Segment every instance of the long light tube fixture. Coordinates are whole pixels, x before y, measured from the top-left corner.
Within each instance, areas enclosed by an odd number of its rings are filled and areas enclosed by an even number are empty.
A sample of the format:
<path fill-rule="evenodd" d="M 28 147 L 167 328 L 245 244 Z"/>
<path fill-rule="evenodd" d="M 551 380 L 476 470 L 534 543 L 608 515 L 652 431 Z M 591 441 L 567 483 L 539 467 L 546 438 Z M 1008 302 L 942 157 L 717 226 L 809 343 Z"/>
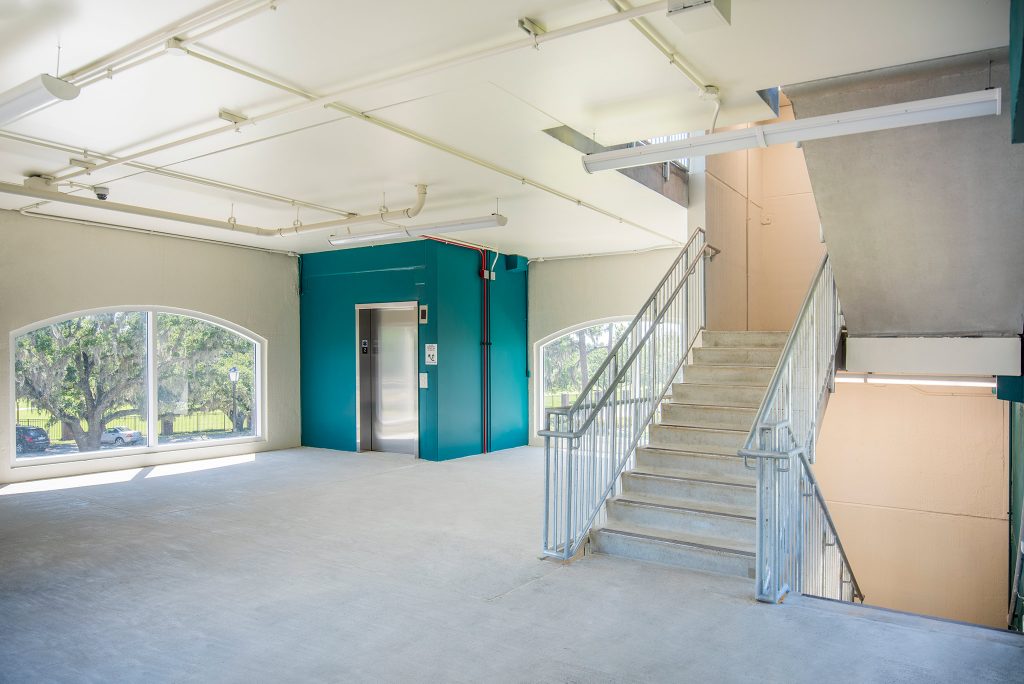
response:
<path fill-rule="evenodd" d="M 328 241 L 332 246 L 349 246 L 357 244 L 379 242 L 397 239 L 414 238 L 430 234 L 441 234 L 469 230 L 492 228 L 505 226 L 508 220 L 505 216 L 498 214 L 492 214 L 486 216 L 391 229 L 386 231 L 380 231 L 330 237 Z"/>
<path fill-rule="evenodd" d="M 677 141 L 612 150 L 583 156 L 583 164 L 588 173 L 661 163 L 681 158 L 705 156 L 779 144 L 791 143 L 961 119 L 1001 114 L 1001 88 L 986 90 L 851 111 L 692 137 Z"/>
<path fill-rule="evenodd" d="M 79 94 L 81 88 L 69 82 L 46 74 L 41 74 L 12 89 L 0 94 L 0 126 L 37 111 L 56 102 L 75 99 Z"/>
<path fill-rule="evenodd" d="M 883 375 L 870 373 L 854 374 L 836 374 L 835 379 L 836 383 L 846 383 L 900 385 L 942 386 L 959 387 L 973 387 L 992 388 L 996 387 L 996 380 L 991 377 L 936 376 Z"/>

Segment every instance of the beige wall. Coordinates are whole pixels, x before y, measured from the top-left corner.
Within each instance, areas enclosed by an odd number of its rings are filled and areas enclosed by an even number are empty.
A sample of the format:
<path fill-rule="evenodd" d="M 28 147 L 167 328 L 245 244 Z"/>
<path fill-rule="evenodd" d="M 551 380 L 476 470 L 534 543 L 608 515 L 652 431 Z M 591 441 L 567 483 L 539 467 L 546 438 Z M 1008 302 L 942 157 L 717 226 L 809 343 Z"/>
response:
<path fill-rule="evenodd" d="M 530 426 L 531 444 L 541 443 L 536 436 L 537 405 L 536 373 L 539 343 L 554 334 L 590 321 L 620 317 L 633 318 L 680 251 L 676 248 L 641 253 L 531 262 L 529 266 L 529 306 L 528 335 L 531 352 L 530 401 Z"/>
<path fill-rule="evenodd" d="M 985 389 L 838 384 L 825 415 L 814 469 L 868 604 L 1005 628 L 1008 546 L 1008 443 L 1007 406 Z"/>
<path fill-rule="evenodd" d="M 708 328 L 724 330 L 789 330 L 825 250 L 819 239 L 819 220 L 802 150 L 790 144 L 712 156 L 707 159 L 705 184 L 706 192 L 705 206 L 708 240 L 723 251 L 708 268 Z M 792 107 L 782 106 L 779 120 L 793 120 Z"/>
<path fill-rule="evenodd" d="M 0 483 L 77 474 L 290 447 L 300 444 L 299 355 L 299 314 L 295 257 L 162 236 L 25 217 L 11 211 L 0 211 L 0 414 Z M 13 419 L 12 379 L 10 375 L 10 332 L 55 316 L 101 307 L 146 305 L 174 307 L 203 313 L 237 324 L 265 339 L 265 439 L 260 442 L 61 463 L 12 467 L 11 434 Z"/>

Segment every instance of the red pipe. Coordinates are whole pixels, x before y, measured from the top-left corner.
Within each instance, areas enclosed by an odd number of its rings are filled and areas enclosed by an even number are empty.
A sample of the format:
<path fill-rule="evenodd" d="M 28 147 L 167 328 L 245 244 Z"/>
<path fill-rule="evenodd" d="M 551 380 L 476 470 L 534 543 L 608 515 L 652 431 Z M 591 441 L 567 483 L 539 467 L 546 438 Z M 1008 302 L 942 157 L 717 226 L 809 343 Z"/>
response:
<path fill-rule="evenodd" d="M 482 453 L 488 453 L 489 440 L 488 431 L 488 389 L 490 340 L 489 339 L 489 279 L 484 277 L 487 270 L 486 250 L 477 246 L 456 241 L 424 235 L 423 238 L 445 244 L 473 250 L 479 253 L 481 260 L 481 267 L 478 275 L 481 279 L 482 312 L 481 329 L 481 346 L 482 426 Z"/>

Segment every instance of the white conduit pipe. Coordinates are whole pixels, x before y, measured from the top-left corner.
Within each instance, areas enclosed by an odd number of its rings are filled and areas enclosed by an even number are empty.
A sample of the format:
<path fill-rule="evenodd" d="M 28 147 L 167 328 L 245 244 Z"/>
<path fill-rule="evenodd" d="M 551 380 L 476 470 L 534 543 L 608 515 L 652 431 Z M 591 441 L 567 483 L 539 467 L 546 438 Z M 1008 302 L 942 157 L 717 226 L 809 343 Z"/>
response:
<path fill-rule="evenodd" d="M 707 85 L 707 81 L 688 63 L 684 61 L 673 49 L 671 45 L 646 22 L 640 17 L 630 16 L 631 24 L 653 44 L 685 77 L 699 89 L 703 89 Z M 607 0 L 611 6 L 624 15 L 632 11 L 629 3 L 622 0 Z"/>
<path fill-rule="evenodd" d="M 227 247 L 246 249 L 269 253 L 280 254 L 290 256 L 297 256 L 293 251 L 278 250 L 241 244 L 234 242 L 227 242 L 191 236 L 151 229 L 140 228 L 90 220 L 59 216 L 38 212 L 26 208 L 18 211 L 22 215 L 28 217 L 103 228 L 112 229 L 151 235 L 155 235 L 210 244 Z"/>
<path fill-rule="evenodd" d="M 365 215 L 321 222 L 305 225 L 299 224 L 283 228 L 263 228 L 230 221 L 219 220 L 108 201 L 4 182 L 0 182 L 0 193 L 30 197 L 43 200 L 173 221 L 249 234 L 262 237 L 275 236 L 284 237 L 339 226 L 348 226 L 378 220 L 382 221 L 414 217 L 419 213 L 425 203 L 426 185 L 417 185 L 417 201 L 411 208 L 376 214 Z"/>
<path fill-rule="evenodd" d="M 279 0 L 227 0 L 188 15 L 175 23 L 157 30 L 93 61 L 72 71 L 65 73 L 60 77 L 74 83 L 98 75 L 105 75 L 108 71 L 124 62 L 133 60 L 151 50 L 163 50 L 166 40 L 206 27 L 210 24 L 231 17 L 235 13 L 252 11 L 254 5 L 268 8 Z"/>
<path fill-rule="evenodd" d="M 363 112 L 335 100 L 324 106 L 388 130 L 420 143 L 450 154 L 459 158 L 530 186 L 617 221 L 648 233 L 676 245 L 681 244 L 678 240 L 638 223 L 631 221 L 609 211 L 509 169 L 490 162 L 401 126 Z M 318 98 L 313 94 L 255 73 L 241 67 L 207 55 L 186 49 L 186 54 L 213 65 L 305 98 L 316 98 L 312 101 L 322 101 L 328 98 Z M 68 176 L 57 179 L 62 180 Z"/>
<path fill-rule="evenodd" d="M 315 98 L 310 94 L 299 96 L 314 98 L 308 101 L 252 117 L 240 123 L 223 126 L 147 149 L 99 165 L 92 170 L 99 170 L 137 159 L 224 133 L 237 130 L 269 120 L 319 106 L 328 106 L 343 95 L 353 90 L 383 83 L 389 83 L 434 72 L 540 44 L 660 11 L 667 11 L 668 0 L 659 1 L 559 29 L 552 30 L 538 36 L 530 36 L 491 48 L 487 48 L 468 54 L 439 61 L 433 64 L 380 78 L 351 83 L 328 95 Z M 59 176 L 57 180 L 68 180 L 82 175 L 87 172 L 82 170 Z M 288 89 L 297 95 L 296 89 Z"/>
<path fill-rule="evenodd" d="M 140 162 L 127 162 L 125 166 L 145 172 L 228 191 L 283 203 L 347 217 L 358 216 L 355 212 L 343 210 L 247 187 L 181 172 Z M 21 143 L 59 151 L 88 158 L 96 158 L 105 161 L 118 158 L 112 155 L 75 147 L 31 136 L 0 130 L 0 137 Z"/>

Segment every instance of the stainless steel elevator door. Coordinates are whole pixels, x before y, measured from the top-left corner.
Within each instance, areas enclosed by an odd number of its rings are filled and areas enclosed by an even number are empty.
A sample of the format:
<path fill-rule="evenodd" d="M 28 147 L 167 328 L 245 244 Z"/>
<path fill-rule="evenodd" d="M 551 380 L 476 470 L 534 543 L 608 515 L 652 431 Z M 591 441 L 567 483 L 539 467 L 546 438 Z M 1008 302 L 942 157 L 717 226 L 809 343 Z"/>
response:
<path fill-rule="evenodd" d="M 408 308 L 375 308 L 370 311 L 371 392 L 370 450 L 418 455 L 418 370 L 417 365 L 418 323 L 416 307 Z"/>

